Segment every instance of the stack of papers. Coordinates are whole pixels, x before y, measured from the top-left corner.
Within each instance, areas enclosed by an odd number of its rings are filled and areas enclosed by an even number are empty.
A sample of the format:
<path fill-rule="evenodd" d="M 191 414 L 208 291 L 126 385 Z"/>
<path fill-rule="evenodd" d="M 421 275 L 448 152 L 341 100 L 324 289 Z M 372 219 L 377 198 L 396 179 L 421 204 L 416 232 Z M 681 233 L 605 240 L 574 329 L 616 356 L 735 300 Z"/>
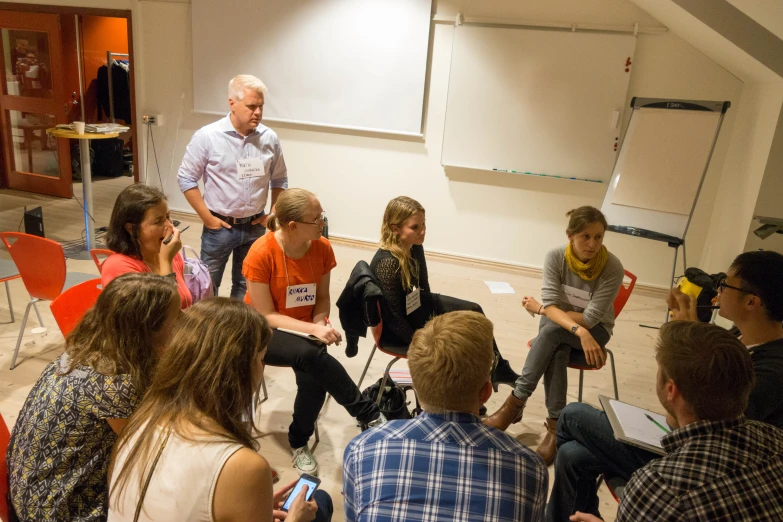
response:
<path fill-rule="evenodd" d="M 115 123 L 105 123 L 101 124 L 85 124 L 85 133 L 95 133 L 99 134 L 116 133 L 122 133 L 130 130 L 130 127 Z M 73 124 L 57 124 L 56 129 L 73 130 Z"/>

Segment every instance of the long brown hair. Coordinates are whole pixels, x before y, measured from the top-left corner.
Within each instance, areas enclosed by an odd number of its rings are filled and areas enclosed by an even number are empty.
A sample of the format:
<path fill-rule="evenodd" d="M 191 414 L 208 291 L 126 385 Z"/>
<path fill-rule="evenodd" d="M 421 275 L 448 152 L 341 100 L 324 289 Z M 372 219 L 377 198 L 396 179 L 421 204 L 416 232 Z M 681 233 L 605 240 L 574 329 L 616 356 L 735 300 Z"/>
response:
<path fill-rule="evenodd" d="M 267 222 L 266 228 L 273 231 L 288 223 L 302 221 L 313 206 L 313 202 L 318 198 L 311 192 L 301 188 L 293 188 L 282 191 L 275 204 L 275 212 L 270 217 Z"/>
<path fill-rule="evenodd" d="M 176 283 L 173 279 L 150 273 L 129 273 L 121 275 L 110 282 L 99 295 L 96 304 L 88 310 L 72 332 L 67 336 L 65 350 L 68 357 L 68 365 L 64 373 L 69 373 L 78 365 L 88 366 L 105 375 L 129 374 L 134 386 L 140 396 L 150 386 L 157 359 L 157 334 L 166 320 L 172 301 L 179 296 Z"/>
<path fill-rule="evenodd" d="M 393 231 L 393 226 L 402 227 L 407 220 L 416 213 L 425 213 L 424 209 L 420 203 L 409 197 L 401 196 L 393 199 L 388 203 L 384 213 L 381 231 L 380 247 L 389 251 L 400 265 L 402 283 L 405 290 L 411 289 L 413 279 L 418 277 L 418 268 L 409 254 L 400 243 L 398 235 Z"/>
<path fill-rule="evenodd" d="M 138 236 L 140 226 L 148 210 L 167 200 L 162 191 L 155 187 L 141 183 L 137 183 L 128 186 L 119 193 L 115 202 L 107 230 L 106 241 L 107 247 L 114 252 L 132 257 L 141 258 L 141 251 Z M 125 224 L 131 224 L 131 232 L 126 229 Z"/>
<path fill-rule="evenodd" d="M 126 446 L 133 437 L 138 436 L 130 450 L 111 492 L 113 498 L 118 499 L 136 465 L 140 467 L 140 482 L 146 478 L 153 454 L 159 449 L 167 427 L 184 439 L 194 440 L 190 430 L 185 430 L 188 424 L 213 439 L 240 444 L 257 451 L 258 446 L 253 437 L 256 432 L 255 426 L 246 419 L 251 418 L 253 386 L 252 370 L 256 356 L 267 347 L 272 334 L 266 319 L 254 309 L 240 301 L 224 297 L 215 297 L 199 302 L 184 312 L 184 316 L 179 322 L 169 346 L 162 356 L 152 383 L 141 404 L 126 426 L 118 440 L 117 454 Z"/>

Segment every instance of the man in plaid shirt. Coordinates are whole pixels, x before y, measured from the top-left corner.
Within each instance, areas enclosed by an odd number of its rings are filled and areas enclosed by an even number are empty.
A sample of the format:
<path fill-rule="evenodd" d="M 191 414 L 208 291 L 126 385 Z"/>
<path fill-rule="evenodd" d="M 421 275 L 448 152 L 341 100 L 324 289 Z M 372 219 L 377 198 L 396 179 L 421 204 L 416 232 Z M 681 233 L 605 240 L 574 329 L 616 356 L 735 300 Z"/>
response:
<path fill-rule="evenodd" d="M 483 424 L 478 416 L 479 408 L 493 393 L 490 378 L 493 369 L 492 324 L 481 313 L 461 311 L 435 317 L 414 335 L 408 351 L 408 362 L 413 382 L 424 412 L 411 421 L 396 420 L 367 431 L 353 439 L 345 449 L 343 477 L 345 519 L 349 522 L 482 521 L 540 521 L 543 517 L 548 487 L 548 474 L 543 461 L 531 450 L 509 435 Z"/>
<path fill-rule="evenodd" d="M 769 424 L 747 420 L 744 415 L 754 378 L 752 362 L 746 347 L 729 332 L 715 325 L 674 320 L 661 328 L 656 357 L 658 363 L 657 394 L 667 413 L 667 422 L 675 430 L 661 438 L 667 455 L 651 462 L 633 474 L 625 489 L 616 520 L 620 522 L 661 521 L 783 521 L 783 431 Z M 578 512 L 569 519 L 574 522 L 594 522 L 600 520 L 593 515 Z"/>

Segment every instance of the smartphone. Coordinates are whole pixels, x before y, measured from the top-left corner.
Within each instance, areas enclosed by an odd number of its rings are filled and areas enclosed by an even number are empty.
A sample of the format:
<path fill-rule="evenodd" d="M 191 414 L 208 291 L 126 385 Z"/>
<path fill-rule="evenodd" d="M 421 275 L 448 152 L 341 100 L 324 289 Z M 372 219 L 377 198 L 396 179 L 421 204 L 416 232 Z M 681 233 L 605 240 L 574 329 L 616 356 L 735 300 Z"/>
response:
<path fill-rule="evenodd" d="M 173 238 L 173 232 L 170 236 L 164 239 L 163 244 L 169 244 Z M 180 233 L 182 233 L 186 231 L 189 227 L 191 225 L 189 225 L 180 230 Z"/>
<path fill-rule="evenodd" d="M 290 508 L 293 502 L 300 493 L 303 488 L 308 488 L 306 495 L 306 499 L 307 501 L 311 500 L 313 494 L 320 484 L 320 479 L 316 477 L 306 474 L 302 474 L 299 480 L 295 485 L 281 509 L 287 512 Z"/>

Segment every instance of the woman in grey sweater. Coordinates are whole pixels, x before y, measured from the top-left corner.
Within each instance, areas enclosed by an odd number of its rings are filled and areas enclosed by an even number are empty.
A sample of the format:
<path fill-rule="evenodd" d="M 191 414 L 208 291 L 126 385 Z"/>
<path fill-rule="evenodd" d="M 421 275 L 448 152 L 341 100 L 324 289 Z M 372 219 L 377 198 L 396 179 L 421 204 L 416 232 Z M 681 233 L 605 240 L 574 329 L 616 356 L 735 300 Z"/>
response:
<path fill-rule="evenodd" d="M 547 464 L 553 463 L 556 453 L 556 421 L 566 404 L 567 368 L 571 349 L 582 350 L 588 363 L 599 368 L 605 363 L 606 355 L 604 348 L 611 336 L 614 323 L 613 303 L 623 281 L 624 269 L 618 258 L 609 252 L 602 244 L 607 225 L 606 219 L 598 209 L 587 205 L 568 212 L 569 222 L 567 230 L 568 244 L 548 252 L 544 263 L 541 303 L 532 297 L 525 297 L 522 302 L 528 313 L 541 315 L 539 335 L 531 341 L 531 348 L 520 376 L 513 391 L 499 410 L 485 420 L 486 424 L 504 431 L 511 424 L 520 421 L 527 400 L 543 375 L 548 417 L 545 424 L 547 433 L 537 451 Z"/>

